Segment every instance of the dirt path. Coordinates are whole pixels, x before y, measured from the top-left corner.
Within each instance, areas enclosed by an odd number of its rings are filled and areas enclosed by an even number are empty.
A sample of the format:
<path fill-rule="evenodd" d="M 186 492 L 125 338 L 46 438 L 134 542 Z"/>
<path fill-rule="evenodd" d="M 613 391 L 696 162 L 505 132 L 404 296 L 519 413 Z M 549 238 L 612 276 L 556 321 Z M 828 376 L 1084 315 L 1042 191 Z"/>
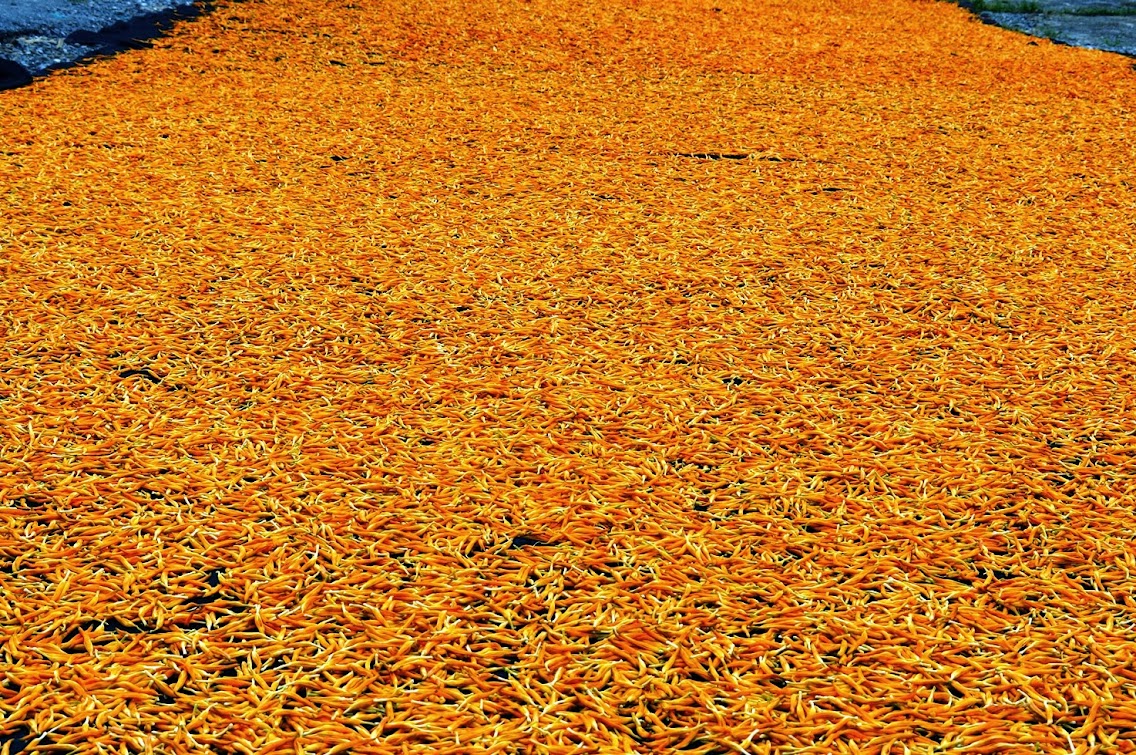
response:
<path fill-rule="evenodd" d="M 964 7 L 969 7 L 990 23 L 1070 45 L 1115 52 L 1136 57 L 1136 3 L 1131 0 L 979 0 L 975 2 L 963 2 Z"/>

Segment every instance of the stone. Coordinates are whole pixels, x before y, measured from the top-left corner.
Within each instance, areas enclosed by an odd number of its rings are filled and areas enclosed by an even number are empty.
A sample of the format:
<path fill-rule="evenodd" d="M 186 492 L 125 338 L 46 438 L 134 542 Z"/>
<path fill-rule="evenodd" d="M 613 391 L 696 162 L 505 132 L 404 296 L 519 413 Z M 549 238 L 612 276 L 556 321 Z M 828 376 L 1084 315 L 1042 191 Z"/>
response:
<path fill-rule="evenodd" d="M 22 65 L 15 61 L 3 58 L 0 58 L 0 90 L 10 89 L 30 84 L 33 80 L 30 72 Z"/>

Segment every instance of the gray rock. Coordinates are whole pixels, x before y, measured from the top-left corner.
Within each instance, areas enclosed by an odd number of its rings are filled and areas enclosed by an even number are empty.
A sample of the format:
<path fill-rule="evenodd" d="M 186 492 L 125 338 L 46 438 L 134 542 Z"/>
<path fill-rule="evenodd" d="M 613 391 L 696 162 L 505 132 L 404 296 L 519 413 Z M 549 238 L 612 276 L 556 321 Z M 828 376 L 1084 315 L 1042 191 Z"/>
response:
<path fill-rule="evenodd" d="M 24 66 L 14 61 L 0 58 L 0 90 L 13 88 L 25 85 L 32 82 L 32 76 Z"/>

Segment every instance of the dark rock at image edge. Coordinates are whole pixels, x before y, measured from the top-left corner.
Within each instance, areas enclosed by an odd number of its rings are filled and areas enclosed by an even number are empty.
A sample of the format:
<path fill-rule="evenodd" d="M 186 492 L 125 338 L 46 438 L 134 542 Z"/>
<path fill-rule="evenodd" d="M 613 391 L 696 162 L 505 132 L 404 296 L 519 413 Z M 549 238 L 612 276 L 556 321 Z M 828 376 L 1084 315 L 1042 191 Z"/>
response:
<path fill-rule="evenodd" d="M 11 89 L 29 84 L 33 81 L 33 77 L 25 67 L 16 61 L 0 58 L 0 90 Z"/>

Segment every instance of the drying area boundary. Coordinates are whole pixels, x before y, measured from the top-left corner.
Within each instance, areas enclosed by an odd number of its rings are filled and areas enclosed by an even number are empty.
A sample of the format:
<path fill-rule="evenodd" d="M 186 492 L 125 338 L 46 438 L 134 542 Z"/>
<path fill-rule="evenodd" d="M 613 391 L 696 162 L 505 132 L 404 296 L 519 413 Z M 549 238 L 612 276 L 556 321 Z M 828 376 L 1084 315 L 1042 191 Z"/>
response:
<path fill-rule="evenodd" d="M 0 748 L 45 753 L 699 753 L 1123 753 L 1136 751 L 1136 241 L 1135 75 L 1130 60 L 993 29 L 954 4 L 908 0 L 803 2 L 684 0 L 279 0 L 226 4 L 137 48 L 0 95 Z"/>

